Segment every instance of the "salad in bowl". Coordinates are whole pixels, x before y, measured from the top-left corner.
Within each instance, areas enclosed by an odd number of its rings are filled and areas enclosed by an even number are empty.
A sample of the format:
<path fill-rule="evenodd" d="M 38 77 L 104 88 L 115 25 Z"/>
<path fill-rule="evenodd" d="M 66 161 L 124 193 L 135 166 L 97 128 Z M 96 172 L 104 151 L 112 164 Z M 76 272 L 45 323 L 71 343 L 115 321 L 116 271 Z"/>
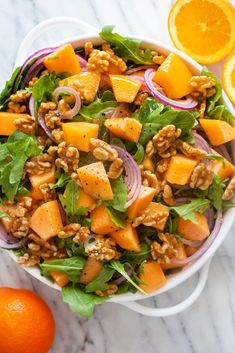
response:
<path fill-rule="evenodd" d="M 204 67 L 200 75 L 194 75 L 187 63 L 174 52 L 166 54 L 148 49 L 143 49 L 140 41 L 123 37 L 113 31 L 113 27 L 105 26 L 100 33 L 103 45 L 87 41 L 84 46 L 74 47 L 70 44 L 42 49 L 29 57 L 22 66 L 16 69 L 0 95 L 0 190 L 1 194 L 0 215 L 0 247 L 14 251 L 21 266 L 39 268 L 42 275 L 62 288 L 63 299 L 77 312 L 84 316 L 90 316 L 95 305 L 119 294 L 139 292 L 149 294 L 164 286 L 169 275 L 184 268 L 197 260 L 206 252 L 217 236 L 223 221 L 223 212 L 234 205 L 232 201 L 235 191 L 235 167 L 232 162 L 231 143 L 235 138 L 235 129 L 231 123 L 235 118 L 221 100 L 222 90 L 220 81 Z M 76 293 L 76 303 L 71 298 L 71 293 Z"/>

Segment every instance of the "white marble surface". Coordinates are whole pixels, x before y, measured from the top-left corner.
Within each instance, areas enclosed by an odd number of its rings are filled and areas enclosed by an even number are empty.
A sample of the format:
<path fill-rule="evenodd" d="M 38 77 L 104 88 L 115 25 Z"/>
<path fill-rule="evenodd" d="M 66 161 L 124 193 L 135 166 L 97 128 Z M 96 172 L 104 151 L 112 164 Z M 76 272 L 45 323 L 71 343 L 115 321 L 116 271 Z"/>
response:
<path fill-rule="evenodd" d="M 61 301 L 60 294 L 33 279 L 20 268 L 7 256 L 0 251 L 0 286 L 24 287 L 35 290 L 46 300 L 53 310 L 56 321 L 57 332 L 55 341 L 51 352 L 58 353 L 125 353 L 156 353 L 160 352 L 173 353 L 235 353 L 235 347 L 235 250 L 234 226 L 223 245 L 215 255 L 210 270 L 208 282 L 202 295 L 192 307 L 180 315 L 164 319 L 149 318 L 136 314 L 121 306 L 109 303 L 98 307 L 93 318 L 85 320 L 74 314 Z M 119 31 L 128 32 L 150 37 L 171 43 L 167 31 L 167 17 L 168 11 L 173 1 L 167 0 L 11 0 L 4 1 L 0 0 L 0 28 L 1 32 L 0 41 L 0 86 L 7 79 L 11 71 L 18 45 L 27 32 L 36 24 L 43 20 L 52 16 L 71 16 L 78 17 L 97 27 L 107 24 L 116 24 Z M 192 278 L 181 286 L 159 297 L 157 304 L 161 306 L 176 304 L 192 290 L 197 278 Z M 65 36 L 72 33 L 54 30 L 52 36 Z M 148 300 L 146 304 L 153 305 L 157 302 L 153 300 Z M 50 44 L 44 37 L 44 41 L 39 44 Z"/>

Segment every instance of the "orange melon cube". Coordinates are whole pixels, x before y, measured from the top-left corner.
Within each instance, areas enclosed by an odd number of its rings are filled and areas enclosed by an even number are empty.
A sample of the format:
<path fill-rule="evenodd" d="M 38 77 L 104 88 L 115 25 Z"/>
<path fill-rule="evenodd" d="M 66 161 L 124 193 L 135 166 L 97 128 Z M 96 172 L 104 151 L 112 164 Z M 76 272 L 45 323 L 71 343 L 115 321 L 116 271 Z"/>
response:
<path fill-rule="evenodd" d="M 120 68 L 118 67 L 120 66 L 115 65 L 112 63 L 109 64 L 108 73 L 111 74 L 122 74 L 122 72 Z"/>
<path fill-rule="evenodd" d="M 63 230 L 63 225 L 57 200 L 53 200 L 43 204 L 36 209 L 36 210 L 31 217 L 30 222 L 30 228 L 38 234 L 42 239 L 47 240 L 57 235 L 59 231 Z"/>
<path fill-rule="evenodd" d="M 110 182 L 102 162 L 97 162 L 79 168 L 77 171 L 82 187 L 87 194 L 90 195 L 96 199 L 111 200 L 113 199 L 113 194 Z"/>
<path fill-rule="evenodd" d="M 142 82 L 136 80 L 128 76 L 122 75 L 118 75 L 110 74 L 109 76 L 114 94 L 117 101 L 118 102 L 124 102 L 131 103 L 134 101 L 137 94 L 142 84 Z"/>
<path fill-rule="evenodd" d="M 150 202 L 148 206 L 146 207 L 144 211 L 146 211 L 150 213 L 150 214 L 152 213 L 157 215 L 158 213 L 167 212 L 165 213 L 169 215 L 169 211 L 168 207 L 161 204 L 162 203 Z M 159 230 L 163 230 L 165 227 L 167 220 L 168 217 L 166 217 L 165 220 L 158 224 L 154 226 L 154 224 L 152 227 L 157 229 Z M 144 225 L 144 222 L 143 223 Z"/>
<path fill-rule="evenodd" d="M 173 260 L 185 260 L 187 257 L 185 248 L 183 243 L 180 243 L 179 246 L 178 256 L 177 257 L 173 257 Z M 165 270 L 167 269 L 171 269 L 181 267 L 185 265 L 181 265 L 170 263 L 164 263 L 160 262 L 160 264 L 161 268 Z"/>
<path fill-rule="evenodd" d="M 160 288 L 166 283 L 166 278 L 159 263 L 158 262 L 149 260 L 150 261 L 147 261 L 143 264 L 141 274 L 140 272 L 139 278 L 143 283 L 138 286 L 147 293 L 151 293 Z"/>
<path fill-rule="evenodd" d="M 16 129 L 15 125 L 14 123 L 16 119 L 28 117 L 30 115 L 26 114 L 20 114 L 4 112 L 0 112 L 0 135 L 8 136 L 12 134 Z"/>
<path fill-rule="evenodd" d="M 88 152 L 90 151 L 90 139 L 93 138 L 97 138 L 98 136 L 99 126 L 100 125 L 91 123 L 83 122 L 70 122 L 66 123 L 62 123 L 62 127 L 64 135 L 64 140 L 69 144 L 71 144 L 76 147 L 79 151 Z"/>
<path fill-rule="evenodd" d="M 106 210 L 104 205 L 100 205 L 92 211 L 90 215 L 91 219 L 91 229 L 94 233 L 103 235 L 111 233 L 118 229 L 118 227 L 114 224 L 109 215 L 108 211 Z"/>
<path fill-rule="evenodd" d="M 181 234 L 187 239 L 192 240 L 203 240 L 209 236 L 210 232 L 207 219 L 205 215 L 198 212 L 196 212 L 195 215 L 197 222 L 196 224 L 189 220 L 185 220 L 181 218 L 178 219 L 177 231 Z"/>
<path fill-rule="evenodd" d="M 184 185 L 188 183 L 190 179 L 192 173 L 195 167 L 198 163 L 198 161 L 189 158 L 183 155 L 179 154 L 176 155 L 171 157 L 170 163 L 169 164 L 167 172 L 166 170 L 165 178 L 169 183 L 173 184 Z"/>
<path fill-rule="evenodd" d="M 55 271 L 49 271 L 50 274 L 53 279 L 58 286 L 63 287 L 69 283 L 69 279 L 68 276 L 61 272 Z"/>
<path fill-rule="evenodd" d="M 7 218 L 8 217 L 3 217 L 2 219 L 1 217 L 1 222 L 3 225 L 6 231 L 9 233 L 11 232 L 11 229 L 13 225 L 15 219 L 11 217 Z"/>
<path fill-rule="evenodd" d="M 85 100 L 90 102 L 94 100 L 98 90 L 100 84 L 101 76 L 101 75 L 96 73 L 90 72 L 83 72 L 80 74 L 74 75 L 64 79 L 59 82 L 60 87 L 61 86 L 68 86 L 73 88 L 79 92 L 82 96 L 83 92 L 83 91 L 85 87 L 86 94 L 84 98 L 85 98 Z"/>
<path fill-rule="evenodd" d="M 223 158 L 222 160 L 214 160 L 212 164 L 212 168 L 215 174 L 219 176 L 222 180 L 224 180 L 232 176 L 235 172 L 235 166 L 232 164 L 226 159 L 220 155 L 220 154 L 213 150 L 213 154 L 215 154 Z"/>
<path fill-rule="evenodd" d="M 110 234 L 117 244 L 124 249 L 131 251 L 139 252 L 140 250 L 140 244 L 138 235 L 136 229 L 130 224 L 132 223 L 128 223 L 126 227 L 122 229 L 119 229 L 115 231 Z"/>
<path fill-rule="evenodd" d="M 84 266 L 81 272 L 79 282 L 83 284 L 87 284 L 94 280 L 98 275 L 101 271 L 103 267 L 102 262 L 99 261 L 91 257 L 88 257 Z"/>
<path fill-rule="evenodd" d="M 192 256 L 197 250 L 198 252 L 199 247 L 187 246 L 186 245 L 185 250 L 187 257 Z"/>
<path fill-rule="evenodd" d="M 55 168 L 52 168 L 51 170 L 43 174 L 39 175 L 30 175 L 29 178 L 30 182 L 32 186 L 31 191 L 31 195 L 34 200 L 43 200 L 44 198 L 42 193 L 40 189 L 40 186 L 43 184 L 55 183 L 56 179 L 55 174 Z"/>
<path fill-rule="evenodd" d="M 191 92 L 191 88 L 189 83 L 192 76 L 192 73 L 184 62 L 178 55 L 174 53 L 170 53 L 163 63 L 159 67 L 153 79 L 153 80 L 163 88 L 165 92 L 168 97 L 174 99 L 181 98 L 187 95 Z"/>
<path fill-rule="evenodd" d="M 226 122 L 221 120 L 209 119 L 199 119 L 199 121 L 209 140 L 212 145 L 217 146 L 233 140 L 235 139 L 235 128 Z"/>
<path fill-rule="evenodd" d="M 70 75 L 78 74 L 82 71 L 81 68 L 80 64 L 77 58 L 74 50 L 71 44 L 66 44 L 61 46 L 54 51 L 50 54 L 46 56 L 43 62 L 46 68 L 49 72 L 55 71 L 57 74 L 65 72 L 72 74 Z"/>
<path fill-rule="evenodd" d="M 153 199 L 155 195 L 156 191 L 155 189 L 150 187 L 144 186 L 142 184 L 140 191 L 140 192 L 137 198 L 128 209 L 128 216 L 129 220 L 132 220 L 137 217 L 137 215 L 143 211 L 150 203 Z"/>
<path fill-rule="evenodd" d="M 145 170 L 150 170 L 148 171 L 154 172 L 154 164 L 151 158 L 146 155 L 144 158 L 143 162 L 142 163 Z"/>
<path fill-rule="evenodd" d="M 112 118 L 108 119 L 105 121 L 105 125 L 110 132 L 115 135 L 123 139 L 134 142 L 138 142 L 142 128 L 142 124 L 137 120 L 133 118 L 126 117 L 124 118 Z"/>
<path fill-rule="evenodd" d="M 96 203 L 95 199 L 93 198 L 89 195 L 82 189 L 80 189 L 79 198 L 78 196 L 77 206 L 78 208 L 83 207 L 87 208 L 89 210 L 93 209 Z"/>

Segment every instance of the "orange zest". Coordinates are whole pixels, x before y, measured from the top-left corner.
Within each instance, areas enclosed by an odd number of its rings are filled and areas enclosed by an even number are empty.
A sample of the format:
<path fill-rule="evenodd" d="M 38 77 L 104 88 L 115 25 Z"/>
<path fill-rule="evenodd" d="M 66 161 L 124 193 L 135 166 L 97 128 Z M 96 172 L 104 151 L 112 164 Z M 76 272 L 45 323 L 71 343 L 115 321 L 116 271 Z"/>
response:
<path fill-rule="evenodd" d="M 233 53 L 227 60 L 225 64 L 224 64 L 222 77 L 223 83 L 224 88 L 228 96 L 233 103 L 235 103 L 235 53 Z"/>
<path fill-rule="evenodd" d="M 168 29 L 172 40 L 176 48 L 184 52 L 199 62 L 205 64 L 211 64 L 219 61 L 229 54 L 235 46 L 235 10 L 227 0 L 177 0 L 170 12 L 168 19 Z"/>

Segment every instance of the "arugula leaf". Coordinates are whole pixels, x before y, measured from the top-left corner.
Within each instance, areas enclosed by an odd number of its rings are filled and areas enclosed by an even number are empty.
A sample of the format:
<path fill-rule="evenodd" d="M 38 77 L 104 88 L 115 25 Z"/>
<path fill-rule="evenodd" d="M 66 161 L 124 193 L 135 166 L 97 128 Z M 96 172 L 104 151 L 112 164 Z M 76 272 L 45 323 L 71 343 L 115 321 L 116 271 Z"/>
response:
<path fill-rule="evenodd" d="M 7 213 L 0 211 L 0 218 L 10 218 L 10 217 Z"/>
<path fill-rule="evenodd" d="M 65 190 L 65 196 L 64 196 L 60 194 L 59 198 L 64 209 L 68 217 L 70 222 L 79 223 L 81 221 L 80 217 L 84 215 L 87 215 L 88 211 L 85 207 L 77 207 L 77 203 L 79 195 L 79 188 L 75 181 L 72 180 L 68 182 L 68 183 Z"/>
<path fill-rule="evenodd" d="M 85 289 L 86 293 L 95 292 L 96 290 L 100 290 L 103 291 L 109 288 L 107 283 L 112 277 L 115 271 L 115 270 L 106 265 L 102 268 L 102 270 L 101 271 L 95 279 L 88 284 L 86 285 Z"/>
<path fill-rule="evenodd" d="M 112 262 L 108 265 L 112 268 L 119 273 L 124 277 L 125 277 L 128 282 L 130 283 L 138 290 L 143 294 L 147 295 L 147 293 L 136 284 L 131 278 L 128 274 L 125 269 L 124 264 L 123 264 L 119 261 L 110 261 Z"/>
<path fill-rule="evenodd" d="M 19 73 L 21 68 L 19 67 L 17 68 L 16 68 L 11 77 L 8 81 L 7 80 L 5 86 L 3 89 L 0 94 L 0 110 L 2 110 L 2 109 L 9 99 L 9 98 L 12 93 L 12 89 Z M 21 77 L 17 80 L 16 91 L 19 86 L 22 78 Z"/>
<path fill-rule="evenodd" d="M 134 160 L 139 164 L 141 164 L 144 158 L 145 151 L 143 145 L 142 145 L 139 143 L 136 144 L 137 149 L 134 155 L 133 156 Z"/>
<path fill-rule="evenodd" d="M 56 173 L 57 181 L 57 182 L 53 184 L 49 184 L 50 189 L 53 189 L 51 190 L 58 188 L 64 187 L 71 179 L 69 175 L 65 173 L 64 174 L 60 168 Z"/>
<path fill-rule="evenodd" d="M 112 145 L 118 146 L 124 149 L 125 150 L 126 150 L 126 146 L 125 145 L 121 139 L 114 137 L 116 138 L 111 138 L 110 143 Z"/>
<path fill-rule="evenodd" d="M 71 281 L 76 283 L 78 280 L 80 273 L 83 268 L 85 263 L 85 259 L 80 257 L 69 257 L 71 258 L 61 259 L 55 259 L 44 261 L 40 266 L 42 270 L 43 275 L 47 277 L 51 276 L 50 275 L 50 271 L 56 271 L 61 272 L 68 276 Z"/>
<path fill-rule="evenodd" d="M 110 181 L 112 190 L 113 192 L 113 199 L 109 201 L 103 201 L 103 204 L 106 206 L 112 207 L 114 209 L 121 212 L 125 212 L 126 208 L 125 206 L 127 201 L 127 189 L 126 185 L 123 181 L 123 179 L 121 175 L 119 178 Z"/>
<path fill-rule="evenodd" d="M 99 297 L 93 294 L 87 293 L 85 293 L 78 285 L 74 286 L 72 285 L 68 285 L 62 288 L 62 297 L 64 302 L 68 304 L 71 309 L 72 310 L 82 316 L 88 318 L 93 314 L 94 309 L 97 304 L 100 304 L 108 299 L 108 297 Z"/>
<path fill-rule="evenodd" d="M 213 161 L 214 160 L 218 160 L 222 162 L 224 167 L 224 164 L 225 166 L 224 159 L 223 157 L 219 155 L 213 154 L 212 155 L 211 153 L 207 155 L 206 158 Z"/>
<path fill-rule="evenodd" d="M 150 258 L 151 256 L 150 246 L 148 244 L 144 243 L 142 243 L 139 252 L 125 251 L 124 252 L 122 258 L 123 261 L 126 261 L 130 263 L 134 266 L 135 265 L 139 265 L 144 261 Z"/>
<path fill-rule="evenodd" d="M 177 215 L 185 220 L 189 220 L 196 224 L 197 224 L 197 221 L 195 215 L 196 212 L 204 213 L 204 212 L 210 205 L 210 201 L 206 199 L 194 199 L 187 203 L 177 206 L 173 206 L 169 209 L 177 213 Z"/>
<path fill-rule="evenodd" d="M 16 194 L 20 186 L 20 183 L 25 163 L 29 157 L 39 155 L 42 151 L 37 145 L 35 138 L 31 136 L 19 131 L 15 131 L 8 139 L 6 143 L 0 146 L 0 186 L 2 187 L 2 191 L 6 196 L 10 200 L 12 200 Z"/>
<path fill-rule="evenodd" d="M 36 103 L 38 104 L 44 101 L 50 100 L 53 92 L 56 88 L 58 85 L 59 77 L 58 79 L 55 73 L 56 72 L 53 72 L 47 75 L 43 75 L 34 85 L 32 91 L 32 95 Z"/>
<path fill-rule="evenodd" d="M 225 105 L 218 105 L 213 109 L 208 112 L 207 113 L 207 117 L 209 117 L 213 119 L 223 120 L 229 123 L 235 119 L 235 117 L 229 110 Z"/>
<path fill-rule="evenodd" d="M 207 114 L 215 108 L 215 104 L 219 101 L 222 96 L 222 86 L 220 81 L 212 72 L 208 70 L 208 68 L 204 66 L 201 72 L 201 75 L 213 78 L 214 79 L 216 83 L 215 88 L 216 88 L 216 92 L 213 96 L 208 98 L 207 103 Z"/>
<path fill-rule="evenodd" d="M 222 180 L 218 175 L 214 175 L 213 182 L 209 187 L 208 192 L 208 198 L 211 202 L 214 207 L 218 210 L 222 208 L 222 198 L 224 191 L 225 186 Z"/>
<path fill-rule="evenodd" d="M 125 60 L 130 60 L 137 64 L 152 64 L 152 57 L 151 50 L 147 49 L 146 50 L 142 50 L 140 49 L 141 41 L 132 39 L 129 39 L 122 36 L 117 33 L 113 33 L 113 30 L 114 26 L 105 26 L 99 34 L 101 38 L 110 44 L 110 45 L 114 46 L 114 50 L 116 54 Z"/>
<path fill-rule="evenodd" d="M 111 207 L 107 207 L 107 205 L 105 208 L 109 215 L 112 221 L 117 227 L 121 228 L 125 228 L 126 224 L 126 213 L 121 212 L 116 210 Z"/>
<path fill-rule="evenodd" d="M 152 120 L 151 115 L 151 113 L 157 114 L 161 114 L 165 108 L 164 104 L 161 103 L 156 100 L 157 99 L 152 98 L 148 98 L 141 106 L 139 111 L 137 115 L 136 113 L 136 117 L 142 125 Z"/>

